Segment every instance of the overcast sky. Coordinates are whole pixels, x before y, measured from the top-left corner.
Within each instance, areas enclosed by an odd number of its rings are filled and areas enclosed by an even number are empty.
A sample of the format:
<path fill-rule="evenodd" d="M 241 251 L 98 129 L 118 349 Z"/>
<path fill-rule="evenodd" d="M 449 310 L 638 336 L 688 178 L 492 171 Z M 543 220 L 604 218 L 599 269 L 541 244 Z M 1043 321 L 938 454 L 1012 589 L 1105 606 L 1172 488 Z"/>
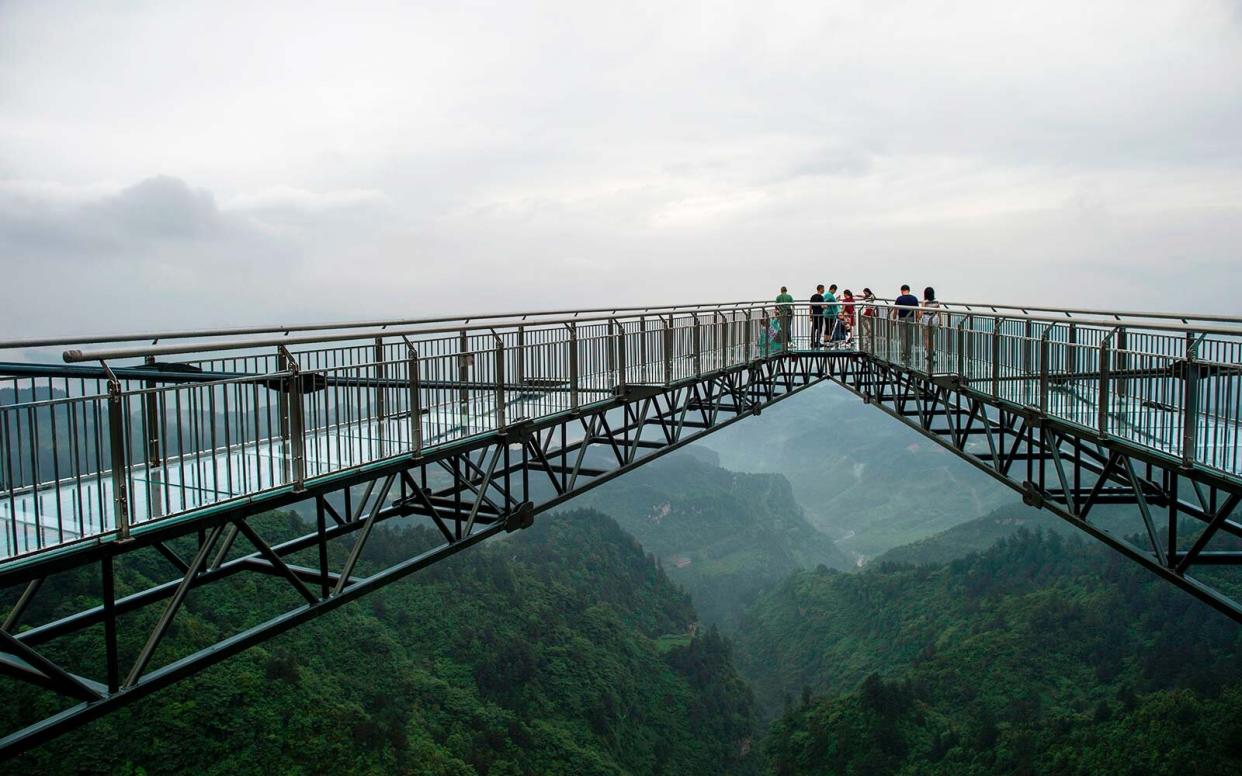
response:
<path fill-rule="evenodd" d="M 890 292 L 901 282 L 936 285 L 940 298 L 1242 312 L 1236 302 L 1242 270 L 1242 0 L 1101 0 L 743 3 L 444 2 L 0 2 L 0 334 L 5 336 L 158 326 L 337 319 L 554 306 L 771 297 L 782 283 L 804 298 L 818 281 Z"/>

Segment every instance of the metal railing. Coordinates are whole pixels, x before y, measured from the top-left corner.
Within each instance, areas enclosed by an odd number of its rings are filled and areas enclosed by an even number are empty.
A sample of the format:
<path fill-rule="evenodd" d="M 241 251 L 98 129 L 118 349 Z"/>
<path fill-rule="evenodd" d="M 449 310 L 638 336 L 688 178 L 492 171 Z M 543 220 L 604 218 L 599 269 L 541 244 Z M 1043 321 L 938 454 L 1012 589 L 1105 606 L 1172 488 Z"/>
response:
<path fill-rule="evenodd" d="M 1084 321 L 1054 310 L 1045 315 L 941 308 L 934 322 L 894 318 L 895 307 L 856 301 L 847 321 L 811 316 L 809 304 L 727 303 L 678 310 L 578 311 L 572 315 L 536 314 L 537 320 L 490 319 L 478 324 L 444 326 L 439 318 L 362 333 L 333 325 L 301 327 L 302 336 L 253 337 L 261 329 L 182 333 L 205 340 L 66 351 L 63 359 L 81 366 L 38 365 L 34 372 L 0 378 L 0 560 L 89 539 L 126 534 L 151 522 L 281 489 L 301 489 L 308 481 L 495 431 L 524 418 L 544 418 L 610 400 L 633 385 L 669 385 L 765 359 L 838 348 L 922 374 L 956 376 L 964 387 L 1008 404 L 1029 407 L 1096 435 L 1116 438 L 1234 478 L 1241 477 L 1242 327 L 1190 326 L 1161 318 Z"/>
<path fill-rule="evenodd" d="M 1030 408 L 1104 438 L 1117 438 L 1180 460 L 1186 466 L 1200 466 L 1235 478 L 1242 477 L 1242 328 L 1196 327 L 1122 319 L 1105 324 L 1031 315 L 998 315 L 940 309 L 929 320 L 922 311 L 905 318 L 894 317 L 900 308 L 877 304 L 875 317 L 860 324 L 874 334 L 860 336 L 861 350 L 879 360 L 925 375 L 957 376 L 967 388 L 999 401 Z"/>
<path fill-rule="evenodd" d="M 529 323 L 489 323 L 452 327 L 421 325 L 368 334 L 330 330 L 326 334 L 238 339 L 231 330 L 209 341 L 66 352 L 65 361 L 101 364 L 86 373 L 0 377 L 0 560 L 93 538 L 122 535 L 153 521 L 280 489 L 301 489 L 307 481 L 501 429 L 521 418 L 543 418 L 612 399 L 629 384 L 668 385 L 786 352 L 795 345 L 769 333 L 770 307 L 733 303 L 669 312 L 606 316 L 588 312 Z M 160 359 L 173 355 L 189 357 L 172 365 Z"/>

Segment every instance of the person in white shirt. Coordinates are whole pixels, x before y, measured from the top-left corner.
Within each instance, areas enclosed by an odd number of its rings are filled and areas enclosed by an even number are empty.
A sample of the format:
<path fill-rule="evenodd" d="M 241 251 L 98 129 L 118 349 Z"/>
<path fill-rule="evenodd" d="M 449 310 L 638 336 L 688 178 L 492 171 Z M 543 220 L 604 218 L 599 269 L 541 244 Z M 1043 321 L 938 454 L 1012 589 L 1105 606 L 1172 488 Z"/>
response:
<path fill-rule="evenodd" d="M 940 323 L 940 303 L 936 300 L 935 289 L 929 286 L 924 289 L 923 296 L 919 311 L 919 321 L 923 328 L 927 367 L 929 372 L 934 362 L 935 354 L 934 349 L 935 345 L 936 331 Z"/>

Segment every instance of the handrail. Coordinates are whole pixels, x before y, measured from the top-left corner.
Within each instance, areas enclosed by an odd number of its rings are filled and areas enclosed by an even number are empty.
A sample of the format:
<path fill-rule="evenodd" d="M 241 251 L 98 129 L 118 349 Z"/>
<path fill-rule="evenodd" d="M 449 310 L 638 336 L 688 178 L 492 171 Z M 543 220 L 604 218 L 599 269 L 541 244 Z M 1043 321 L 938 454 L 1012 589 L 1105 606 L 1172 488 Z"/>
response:
<path fill-rule="evenodd" d="M 58 336 L 0 341 L 0 350 L 24 348 L 146 341 L 237 336 L 245 335 L 352 329 L 368 329 L 418 325 L 456 321 L 493 320 L 504 318 L 526 318 L 588 313 L 617 312 L 653 312 L 686 309 L 724 308 L 765 303 L 757 300 L 738 302 L 713 302 L 690 304 L 608 307 L 487 313 L 421 318 L 244 327 L 82 336 Z"/>
<path fill-rule="evenodd" d="M 375 333 L 348 332 L 323 336 L 315 336 L 215 341 L 178 345 L 92 350 L 67 350 L 61 355 L 66 363 L 75 363 L 139 357 L 236 350 L 284 345 L 316 344 L 357 340 L 363 337 L 375 337 Z M 618 316 L 611 314 L 592 317 L 574 316 L 530 322 L 524 319 L 445 327 L 393 329 L 384 332 L 382 336 L 389 337 L 487 331 L 496 328 L 523 325 L 556 326 L 571 323 L 593 323 L 610 321 Z M 718 311 L 725 307 L 735 312 L 758 309 L 768 306 L 775 306 L 775 302 L 741 302 L 732 304 L 710 305 L 706 308 L 678 308 L 686 314 L 696 313 L 705 309 Z M 640 309 L 667 313 L 674 308 L 653 308 Z M 631 314 L 625 318 L 641 318 L 645 313 Z"/>
<path fill-rule="evenodd" d="M 1233 316 L 1209 314 L 1197 314 L 1170 312 L 1117 311 L 1086 308 L 1070 308 L 999 304 L 975 302 L 953 302 L 940 302 L 942 308 L 960 308 L 970 313 L 977 308 L 984 308 L 993 312 L 1004 310 L 1014 310 L 1059 313 L 1069 316 L 1076 315 L 1092 315 L 1115 319 L 1138 319 L 1145 318 L 1169 320 L 1179 320 L 1187 324 L 1192 321 L 1198 321 L 1237 324 L 1242 324 L 1242 316 Z"/>
<path fill-rule="evenodd" d="M 962 315 L 972 314 L 978 317 L 988 317 L 1014 321 L 1027 321 L 1060 324 L 1075 323 L 1106 328 L 1129 327 L 1152 331 L 1165 331 L 1181 333 L 1192 332 L 1206 334 L 1217 334 L 1225 336 L 1242 336 L 1242 325 L 1236 328 L 1195 326 L 1187 324 L 1179 325 L 1156 323 L 1122 317 L 1099 320 L 1078 320 L 1059 317 L 1023 314 L 1019 313 L 980 313 L 971 311 L 947 309 L 943 302 L 938 312 Z M 892 310 L 911 310 L 920 311 L 928 308 L 903 306 L 883 302 L 867 303 L 856 300 L 852 304 L 859 306 L 869 306 Z M 1008 308 L 997 305 L 1003 309 L 1025 309 L 1023 308 Z M 1116 316 L 1124 316 L 1126 313 L 1117 312 Z M 1039 308 L 1028 307 L 1027 310 Z"/>
<path fill-rule="evenodd" d="M 651 312 L 764 305 L 774 303 L 769 300 L 719 302 L 526 311 L 364 321 L 352 321 L 189 330 L 181 330 L 78 336 L 52 336 L 0 341 L 0 350 L 40 347 L 133 342 L 150 340 L 154 343 L 161 340 L 239 336 L 261 334 L 383 328 L 463 321 L 540 317 L 589 313 Z M 1004 310 L 1033 311 L 1068 315 L 1089 315 L 1109 318 L 1177 320 L 1187 324 L 1192 321 L 1237 324 L 1242 324 L 1242 316 L 1234 316 L 1161 311 L 1119 311 L 1098 309 L 1005 304 L 982 302 L 949 301 L 940 303 L 945 309 L 960 308 L 967 311 L 982 309 L 997 312 Z M 890 297 L 877 297 L 878 302 L 892 302 Z M 804 305 L 810 303 L 803 300 L 794 303 Z"/>
<path fill-rule="evenodd" d="M 302 345 L 349 341 L 372 335 L 354 331 L 321 336 L 287 337 L 213 341 L 188 344 L 90 350 L 67 349 L 61 356 L 68 363 L 238 350 L 284 345 Z M 525 318 L 498 321 L 488 317 L 488 322 L 461 326 L 423 328 L 419 327 L 388 330 L 382 336 L 424 335 L 484 331 L 499 327 L 526 325 L 543 325 L 552 326 L 574 322 L 579 323 L 604 322 L 617 318 L 615 314 L 583 318 L 579 314 L 592 311 L 584 310 L 570 317 L 530 321 Z M 1242 336 L 1242 328 L 1207 327 L 1161 323 L 1115 317 L 1110 320 L 1080 321 L 1089 325 L 1111 326 L 1128 325 L 1151 331 L 1188 332 L 1229 336 Z M 634 310 L 697 313 L 706 310 L 717 312 L 726 308 L 734 312 L 768 308 L 777 305 L 774 301 L 715 303 L 702 307 L 672 307 L 630 308 Z M 1022 320 L 1060 324 L 1067 323 L 1065 318 L 1014 313 L 990 315 L 1008 320 Z M 888 310 L 911 309 L 880 301 L 868 303 L 856 299 L 851 303 L 857 307 L 870 306 Z M 796 301 L 790 304 L 795 307 L 808 307 L 810 302 Z M 941 308 L 941 312 L 962 314 L 963 312 Z M 626 318 L 641 318 L 643 313 L 631 314 Z M 447 320 L 469 320 L 462 317 Z M 430 318 L 429 322 L 441 322 Z"/>

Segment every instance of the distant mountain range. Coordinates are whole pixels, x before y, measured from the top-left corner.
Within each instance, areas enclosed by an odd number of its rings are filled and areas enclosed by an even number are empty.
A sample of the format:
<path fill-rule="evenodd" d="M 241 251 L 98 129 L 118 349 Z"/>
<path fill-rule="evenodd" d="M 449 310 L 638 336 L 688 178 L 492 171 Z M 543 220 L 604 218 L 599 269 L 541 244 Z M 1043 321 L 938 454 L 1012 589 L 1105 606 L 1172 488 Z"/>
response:
<path fill-rule="evenodd" d="M 795 497 L 811 523 L 835 539 L 839 547 L 863 562 L 888 550 L 930 536 L 1015 501 L 1015 494 L 931 441 L 833 384 L 815 386 L 764 411 L 761 417 L 738 423 L 705 438 L 701 444 L 717 452 L 724 467 L 737 471 L 783 474 L 790 482 Z"/>
<path fill-rule="evenodd" d="M 717 455 L 703 448 L 691 447 L 633 471 L 575 501 L 606 512 L 656 556 L 671 580 L 686 587 L 703 622 L 730 629 L 743 608 L 762 592 L 773 587 L 792 571 L 821 566 L 845 570 L 854 566 L 850 557 L 807 521 L 785 477 L 771 474 L 740 474 L 719 467 Z"/>

